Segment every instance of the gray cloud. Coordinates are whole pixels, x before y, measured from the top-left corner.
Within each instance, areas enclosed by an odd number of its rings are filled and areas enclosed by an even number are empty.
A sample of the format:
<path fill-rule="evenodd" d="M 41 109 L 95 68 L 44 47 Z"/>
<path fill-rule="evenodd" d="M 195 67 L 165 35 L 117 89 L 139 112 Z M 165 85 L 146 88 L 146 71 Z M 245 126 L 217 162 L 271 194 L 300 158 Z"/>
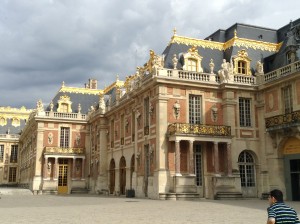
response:
<path fill-rule="evenodd" d="M 90 0 L 86 1 L 76 0 L 46 0 L 32 1 L 4 0 L 0 7 L 0 50 L 2 56 L 0 62 L 0 106 L 27 107 L 34 107 L 38 98 L 48 103 L 60 87 L 63 80 L 69 86 L 82 86 L 91 77 L 99 80 L 99 88 L 103 88 L 115 80 L 117 74 L 122 79 L 135 72 L 135 67 L 143 64 L 147 61 L 150 48 L 158 53 L 162 53 L 172 35 L 172 29 L 176 26 L 178 34 L 197 38 L 204 38 L 218 29 L 225 29 L 237 22 L 273 28 L 277 29 L 291 21 L 298 18 L 300 2 L 291 0 L 283 2 L 278 0 L 271 1 L 229 0 L 205 0 L 201 1 L 191 0 L 162 0 L 158 1 L 150 0 L 139 1 L 135 0 L 128 1 L 124 0 Z"/>

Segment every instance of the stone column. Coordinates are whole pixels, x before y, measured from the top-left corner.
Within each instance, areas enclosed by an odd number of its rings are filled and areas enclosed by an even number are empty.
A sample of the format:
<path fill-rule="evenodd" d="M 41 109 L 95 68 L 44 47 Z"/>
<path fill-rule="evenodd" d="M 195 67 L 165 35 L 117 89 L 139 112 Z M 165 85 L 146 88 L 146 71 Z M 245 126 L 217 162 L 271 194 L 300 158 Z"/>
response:
<path fill-rule="evenodd" d="M 215 170 L 215 174 L 219 174 L 219 159 L 218 142 L 214 142 L 214 162 Z"/>
<path fill-rule="evenodd" d="M 76 159 L 74 156 L 73 160 L 72 173 L 72 179 L 75 179 L 76 177 Z"/>
<path fill-rule="evenodd" d="M 176 176 L 181 176 L 180 167 L 180 141 L 176 140 L 175 143 L 175 170 Z"/>
<path fill-rule="evenodd" d="M 190 157 L 189 164 L 190 170 L 190 174 L 194 175 L 195 174 L 194 163 L 194 154 L 193 145 L 193 141 L 189 141 L 189 153 Z"/>
<path fill-rule="evenodd" d="M 45 156 L 44 169 L 44 175 L 43 179 L 49 178 L 48 177 L 48 156 Z"/>
<path fill-rule="evenodd" d="M 58 179 L 58 159 L 59 158 L 55 157 L 55 162 L 53 166 L 53 173 L 54 179 Z"/>
<path fill-rule="evenodd" d="M 227 172 L 228 176 L 231 176 L 232 174 L 232 162 L 231 147 L 231 143 L 227 143 Z"/>
<path fill-rule="evenodd" d="M 85 175 L 84 174 L 85 169 L 84 171 L 85 163 L 85 158 L 82 158 L 82 170 L 81 179 L 84 179 Z"/>

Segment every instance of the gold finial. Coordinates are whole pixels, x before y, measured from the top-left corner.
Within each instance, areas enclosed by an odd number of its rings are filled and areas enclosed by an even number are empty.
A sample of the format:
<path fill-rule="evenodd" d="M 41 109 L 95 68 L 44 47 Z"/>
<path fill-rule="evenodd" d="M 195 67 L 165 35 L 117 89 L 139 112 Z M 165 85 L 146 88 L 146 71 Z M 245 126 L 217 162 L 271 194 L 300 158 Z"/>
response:
<path fill-rule="evenodd" d="M 174 27 L 173 32 L 173 36 L 176 36 L 177 31 L 176 28 L 177 27 Z"/>
<path fill-rule="evenodd" d="M 235 28 L 234 33 L 234 38 L 237 38 L 237 30 Z"/>

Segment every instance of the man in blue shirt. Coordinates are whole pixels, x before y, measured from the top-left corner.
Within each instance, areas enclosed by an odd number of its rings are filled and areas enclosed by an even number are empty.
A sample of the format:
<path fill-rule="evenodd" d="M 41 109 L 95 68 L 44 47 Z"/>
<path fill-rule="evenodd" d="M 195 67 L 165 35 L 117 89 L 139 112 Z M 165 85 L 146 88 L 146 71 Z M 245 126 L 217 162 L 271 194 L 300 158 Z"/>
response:
<path fill-rule="evenodd" d="M 268 219 L 267 224 L 282 224 L 286 223 L 295 224 L 300 224 L 296 211 L 292 208 L 286 205 L 283 201 L 283 194 L 280 190 L 276 189 L 271 191 L 268 200 L 269 200 L 270 208 L 269 206 L 267 210 L 268 212 Z"/>

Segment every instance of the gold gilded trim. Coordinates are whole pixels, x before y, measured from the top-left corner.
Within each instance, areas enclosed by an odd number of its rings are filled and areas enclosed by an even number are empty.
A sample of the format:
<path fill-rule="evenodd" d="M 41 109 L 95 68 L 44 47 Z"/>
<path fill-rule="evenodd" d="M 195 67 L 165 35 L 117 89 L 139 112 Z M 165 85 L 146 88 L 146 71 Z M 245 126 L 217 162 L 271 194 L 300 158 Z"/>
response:
<path fill-rule="evenodd" d="M 29 116 L 32 111 L 31 109 L 26 109 L 24 106 L 19 109 L 19 108 L 4 107 L 0 107 L 0 112 L 1 126 L 5 126 L 7 123 L 7 119 L 11 119 L 22 120 L 28 119 Z"/>
<path fill-rule="evenodd" d="M 84 149 L 82 148 L 68 148 L 52 147 L 45 147 L 45 149 L 44 153 L 49 154 L 47 153 L 52 154 L 84 154 Z"/>
<path fill-rule="evenodd" d="M 212 41 L 186 37 L 175 35 L 171 38 L 169 45 L 173 43 L 182 44 L 193 46 L 198 46 L 204 48 L 208 48 L 214 50 L 218 50 L 223 51 L 233 46 L 241 47 L 246 48 L 251 48 L 256 50 L 260 50 L 273 52 L 277 52 L 280 48 L 282 44 L 283 43 L 273 43 L 254 40 L 244 38 L 240 38 L 236 36 L 235 36 L 227 42 L 223 43 Z"/>
<path fill-rule="evenodd" d="M 176 36 L 173 36 L 169 44 L 173 43 L 182 44 L 193 46 L 197 46 L 205 48 L 220 50 L 220 51 L 223 50 L 223 43 L 211 41 L 198 39 L 194 38 L 192 38 L 180 36 L 174 35 Z"/>
<path fill-rule="evenodd" d="M 98 95 L 103 93 L 103 90 L 95 89 L 81 88 L 71 87 L 67 87 L 63 85 L 59 91 L 59 92 L 68 93 L 76 93 L 92 95 Z"/>
<path fill-rule="evenodd" d="M 116 81 L 109 86 L 104 89 L 103 92 L 104 94 L 108 92 L 115 87 L 118 88 L 125 86 L 124 85 L 124 81 L 120 81 L 117 79 Z"/>

